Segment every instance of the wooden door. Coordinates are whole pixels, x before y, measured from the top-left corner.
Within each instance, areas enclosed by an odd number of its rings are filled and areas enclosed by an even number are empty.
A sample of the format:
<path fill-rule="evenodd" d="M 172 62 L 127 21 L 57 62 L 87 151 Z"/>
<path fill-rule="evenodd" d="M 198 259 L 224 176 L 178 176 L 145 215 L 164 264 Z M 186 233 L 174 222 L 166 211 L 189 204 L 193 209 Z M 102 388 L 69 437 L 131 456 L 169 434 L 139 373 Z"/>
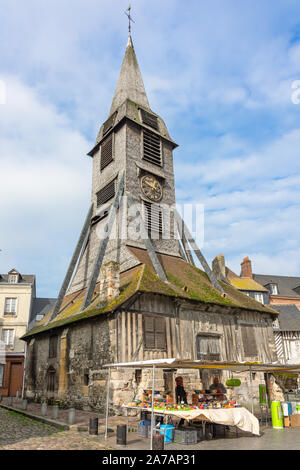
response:
<path fill-rule="evenodd" d="M 16 396 L 16 392 L 19 391 L 20 397 L 22 392 L 23 378 L 23 363 L 21 362 L 12 362 L 11 365 L 10 371 L 9 392 L 9 396 Z"/>

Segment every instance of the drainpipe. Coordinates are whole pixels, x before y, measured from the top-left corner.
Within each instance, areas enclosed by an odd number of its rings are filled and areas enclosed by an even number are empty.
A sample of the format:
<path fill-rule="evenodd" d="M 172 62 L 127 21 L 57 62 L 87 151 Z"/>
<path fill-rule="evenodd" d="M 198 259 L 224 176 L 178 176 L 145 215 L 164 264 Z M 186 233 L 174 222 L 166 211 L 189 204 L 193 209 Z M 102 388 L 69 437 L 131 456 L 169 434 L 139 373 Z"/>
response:
<path fill-rule="evenodd" d="M 24 395 L 25 379 L 26 368 L 27 356 L 27 342 L 25 342 L 24 359 L 24 368 L 23 372 L 22 389 L 22 399 L 24 399 Z"/>

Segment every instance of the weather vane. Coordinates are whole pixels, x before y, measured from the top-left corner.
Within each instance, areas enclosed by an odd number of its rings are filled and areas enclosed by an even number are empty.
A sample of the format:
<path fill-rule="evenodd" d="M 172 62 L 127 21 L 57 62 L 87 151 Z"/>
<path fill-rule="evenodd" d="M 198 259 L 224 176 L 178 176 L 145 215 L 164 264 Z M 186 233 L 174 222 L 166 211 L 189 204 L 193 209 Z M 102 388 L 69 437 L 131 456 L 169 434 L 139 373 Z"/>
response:
<path fill-rule="evenodd" d="M 131 33 L 131 22 L 135 23 L 135 22 L 132 18 L 130 13 L 131 11 L 131 6 L 130 4 L 125 13 L 128 18 L 129 24 L 128 31 L 129 29 L 129 36 Z"/>

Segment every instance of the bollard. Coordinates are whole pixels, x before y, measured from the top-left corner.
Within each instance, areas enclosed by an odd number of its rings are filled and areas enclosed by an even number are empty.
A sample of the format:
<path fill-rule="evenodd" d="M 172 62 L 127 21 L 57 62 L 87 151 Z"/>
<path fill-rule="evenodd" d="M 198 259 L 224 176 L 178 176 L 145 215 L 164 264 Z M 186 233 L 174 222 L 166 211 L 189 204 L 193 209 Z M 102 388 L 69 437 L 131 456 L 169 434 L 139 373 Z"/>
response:
<path fill-rule="evenodd" d="M 27 399 L 23 399 L 22 405 L 22 409 L 27 410 L 28 404 L 28 403 Z"/>
<path fill-rule="evenodd" d="M 75 422 L 75 410 L 76 409 L 73 408 L 69 409 L 68 418 L 68 424 L 73 425 Z"/>
<path fill-rule="evenodd" d="M 153 450 L 164 450 L 164 435 L 160 434 L 153 434 Z"/>
<path fill-rule="evenodd" d="M 116 443 L 120 445 L 126 445 L 127 443 L 127 426 L 125 425 L 119 425 L 118 424 L 117 429 Z"/>
<path fill-rule="evenodd" d="M 90 418 L 89 429 L 89 434 L 94 435 L 98 435 L 98 418 Z"/>
<path fill-rule="evenodd" d="M 8 397 L 8 406 L 12 406 L 13 404 L 13 397 Z"/>
<path fill-rule="evenodd" d="M 58 405 L 54 405 L 52 409 L 52 416 L 54 420 L 58 419 L 59 408 Z"/>
<path fill-rule="evenodd" d="M 46 416 L 47 412 L 47 403 L 45 402 L 43 402 L 41 406 L 41 414 L 42 416 Z"/>

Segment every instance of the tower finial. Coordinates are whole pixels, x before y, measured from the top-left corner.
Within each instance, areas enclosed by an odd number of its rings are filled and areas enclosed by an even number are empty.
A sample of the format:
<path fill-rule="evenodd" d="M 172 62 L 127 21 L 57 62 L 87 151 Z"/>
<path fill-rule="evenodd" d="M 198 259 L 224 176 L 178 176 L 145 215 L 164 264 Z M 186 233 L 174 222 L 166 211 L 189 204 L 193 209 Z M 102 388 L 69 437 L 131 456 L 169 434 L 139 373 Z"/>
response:
<path fill-rule="evenodd" d="M 131 13 L 131 5 L 129 5 L 125 13 L 128 18 L 129 24 L 128 28 L 129 34 L 130 37 L 131 33 L 131 22 L 135 23 L 136 22 L 132 19 L 131 15 L 130 11 Z"/>

